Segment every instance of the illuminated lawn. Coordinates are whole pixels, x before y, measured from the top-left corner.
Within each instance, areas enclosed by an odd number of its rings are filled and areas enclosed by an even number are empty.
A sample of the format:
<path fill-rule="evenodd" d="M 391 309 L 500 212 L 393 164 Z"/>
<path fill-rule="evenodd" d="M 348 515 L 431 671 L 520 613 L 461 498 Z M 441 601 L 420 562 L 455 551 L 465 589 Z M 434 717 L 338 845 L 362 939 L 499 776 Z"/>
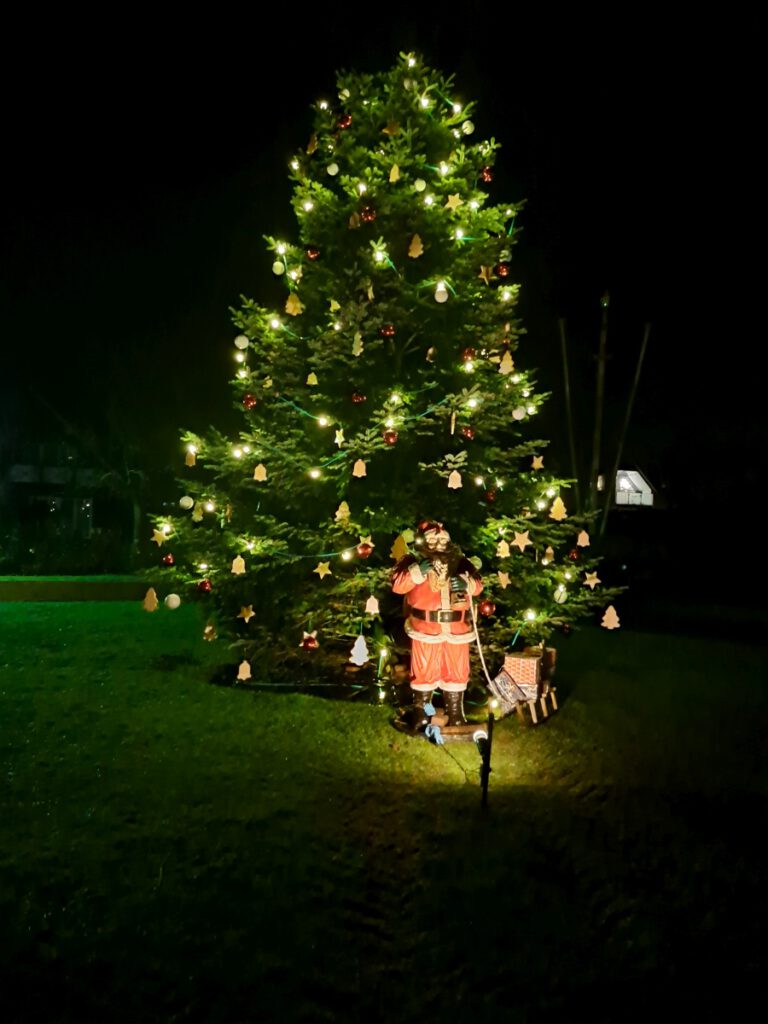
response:
<path fill-rule="evenodd" d="M 146 615 L 134 604 L 0 604 L 0 989 L 6 1021 L 280 1021 L 541 1020 L 636 1020 L 669 1008 L 699 1013 L 725 1000 L 732 1009 L 761 981 L 767 964 L 768 871 L 761 833 L 767 808 L 765 650 L 710 641 L 591 630 L 559 644 L 561 712 L 541 729 L 523 729 L 514 719 L 497 725 L 489 812 L 481 813 L 477 752 L 472 744 L 440 749 L 394 732 L 388 708 L 279 693 L 251 693 L 206 684 L 225 646 L 204 644 L 192 609 Z"/>

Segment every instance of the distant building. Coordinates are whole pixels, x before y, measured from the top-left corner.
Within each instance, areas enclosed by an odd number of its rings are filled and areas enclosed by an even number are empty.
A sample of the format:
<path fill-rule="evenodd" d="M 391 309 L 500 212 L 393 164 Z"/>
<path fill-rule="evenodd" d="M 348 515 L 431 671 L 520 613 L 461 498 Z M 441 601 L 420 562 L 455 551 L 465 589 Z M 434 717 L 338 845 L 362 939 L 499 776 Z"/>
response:
<path fill-rule="evenodd" d="M 655 491 L 648 479 L 639 469 L 618 469 L 614 485 L 614 507 L 654 507 Z M 598 491 L 605 492 L 605 477 L 601 473 L 598 477 L 597 486 Z"/>

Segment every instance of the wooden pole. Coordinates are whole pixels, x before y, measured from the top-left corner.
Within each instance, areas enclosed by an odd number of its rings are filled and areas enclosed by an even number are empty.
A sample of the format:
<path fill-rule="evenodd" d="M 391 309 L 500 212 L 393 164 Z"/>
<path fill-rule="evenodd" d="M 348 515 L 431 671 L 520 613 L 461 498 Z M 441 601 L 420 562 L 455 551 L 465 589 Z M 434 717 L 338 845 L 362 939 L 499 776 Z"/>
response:
<path fill-rule="evenodd" d="M 565 320 L 560 317 L 559 324 L 562 360 L 563 364 L 565 397 L 566 404 L 567 424 L 572 476 L 574 480 L 574 487 L 577 509 L 581 512 L 581 502 L 579 476 L 577 464 L 572 411 L 569 369 L 568 365 Z"/>
<path fill-rule="evenodd" d="M 611 475 L 612 487 L 606 487 L 606 494 L 599 533 L 599 537 L 603 537 L 606 529 L 609 512 L 612 503 L 611 499 L 615 489 L 615 482 L 621 459 L 625 440 L 638 387 L 642 367 L 648 343 L 651 327 L 651 323 L 645 323 L 643 338 L 628 402 L 616 452 L 616 456 Z"/>
<path fill-rule="evenodd" d="M 589 482 L 589 510 L 593 511 L 597 506 L 597 481 L 599 470 L 603 413 L 604 405 L 608 310 L 609 304 L 609 294 L 607 290 L 601 299 L 602 314 L 597 363 L 597 374 L 595 400 L 595 422 L 592 449 L 592 459 Z"/>

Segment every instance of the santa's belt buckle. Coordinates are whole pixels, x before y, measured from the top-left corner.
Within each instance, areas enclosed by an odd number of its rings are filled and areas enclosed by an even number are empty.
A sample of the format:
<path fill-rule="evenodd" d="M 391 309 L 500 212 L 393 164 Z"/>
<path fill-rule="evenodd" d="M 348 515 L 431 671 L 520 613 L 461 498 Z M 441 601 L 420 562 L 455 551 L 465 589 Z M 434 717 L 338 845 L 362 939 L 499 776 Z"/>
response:
<path fill-rule="evenodd" d="M 456 621 L 460 614 L 458 614 L 454 611 L 444 611 L 442 610 L 437 612 L 437 619 L 438 623 L 443 623 Z"/>

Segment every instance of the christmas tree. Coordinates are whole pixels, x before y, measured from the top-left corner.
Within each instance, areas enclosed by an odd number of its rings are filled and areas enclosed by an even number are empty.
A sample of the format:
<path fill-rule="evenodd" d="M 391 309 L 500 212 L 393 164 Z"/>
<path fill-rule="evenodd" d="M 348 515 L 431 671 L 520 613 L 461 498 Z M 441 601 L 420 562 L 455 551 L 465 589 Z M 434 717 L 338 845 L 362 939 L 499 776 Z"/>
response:
<path fill-rule="evenodd" d="M 515 313 L 518 297 L 511 261 L 520 204 L 490 202 L 497 142 L 474 140 L 473 104 L 460 101 L 452 80 L 405 53 L 392 69 L 380 74 L 341 73 L 336 100 L 316 103 L 312 136 L 290 164 L 297 229 L 295 240 L 267 238 L 272 271 L 286 287 L 277 309 L 246 299 L 236 314 L 234 399 L 245 420 L 239 437 L 185 434 L 186 464 L 179 516 L 157 519 L 155 535 L 168 576 L 165 590 L 182 590 L 203 603 L 208 621 L 206 636 L 227 636 L 241 647 L 238 657 L 287 666 L 328 656 L 383 667 L 397 644 L 401 601 L 390 594 L 394 562 L 413 549 L 415 525 L 424 518 L 442 521 L 483 575 L 485 590 L 479 606 L 485 650 L 499 654 L 517 639 L 536 644 L 600 606 L 617 591 L 602 590 L 589 549 L 588 521 L 569 515 L 567 483 L 544 468 L 544 441 L 533 438 L 531 426 L 545 397 L 517 350 L 524 331 Z"/>

